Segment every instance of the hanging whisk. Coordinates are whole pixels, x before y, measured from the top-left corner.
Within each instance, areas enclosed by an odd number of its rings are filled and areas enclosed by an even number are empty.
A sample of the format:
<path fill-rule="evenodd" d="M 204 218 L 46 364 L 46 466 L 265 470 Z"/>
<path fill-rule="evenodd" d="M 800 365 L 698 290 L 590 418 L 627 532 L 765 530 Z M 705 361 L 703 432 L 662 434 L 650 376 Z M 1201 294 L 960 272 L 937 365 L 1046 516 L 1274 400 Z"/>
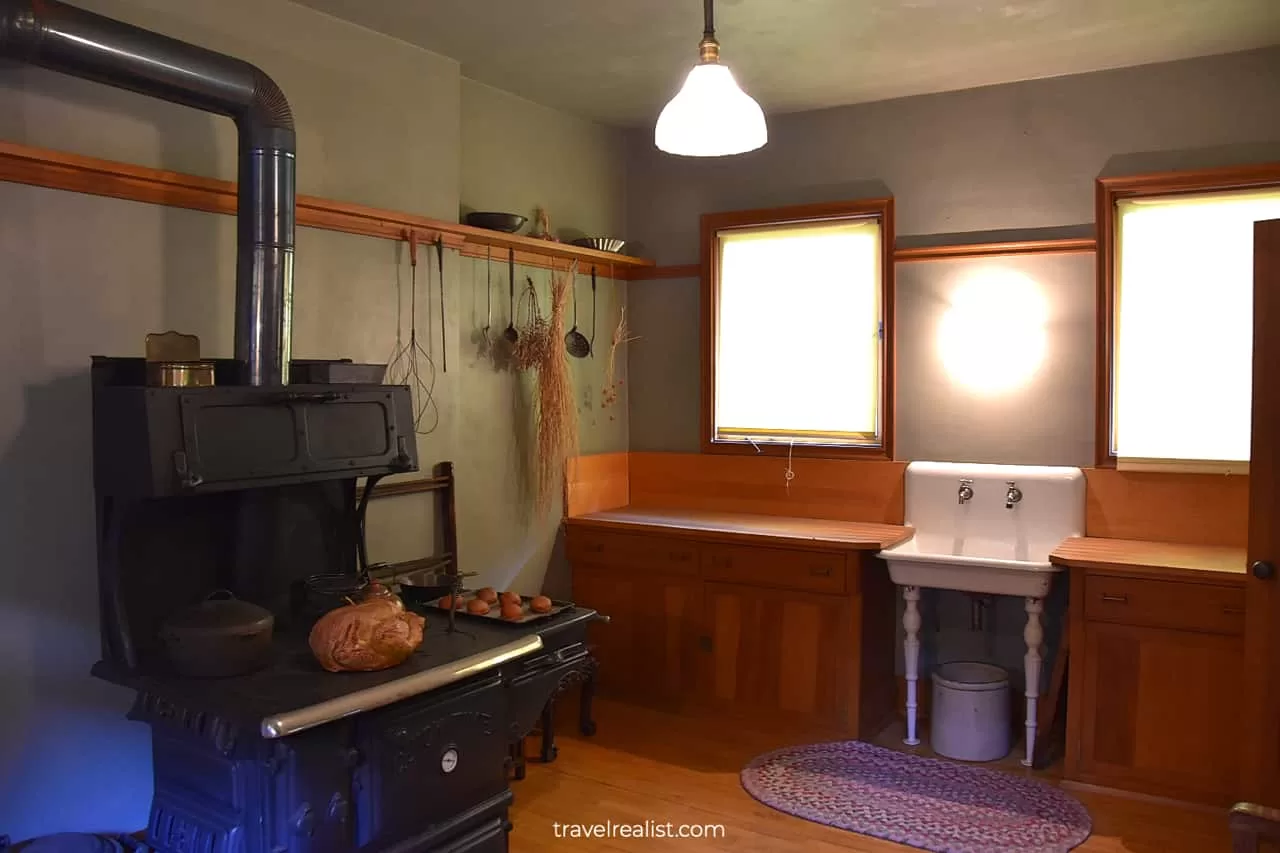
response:
<path fill-rule="evenodd" d="M 409 385 L 413 404 L 413 417 L 415 432 L 420 435 L 427 435 L 434 431 L 439 423 L 439 410 L 433 395 L 436 379 L 436 367 L 431 355 L 418 340 L 417 332 L 416 281 L 417 259 L 417 233 L 411 230 L 405 234 L 409 247 L 411 271 L 410 330 L 408 343 L 404 342 L 402 336 L 403 322 L 397 310 L 396 348 L 388 364 L 387 375 L 391 384 Z M 402 301 L 397 293 L 398 307 Z"/>

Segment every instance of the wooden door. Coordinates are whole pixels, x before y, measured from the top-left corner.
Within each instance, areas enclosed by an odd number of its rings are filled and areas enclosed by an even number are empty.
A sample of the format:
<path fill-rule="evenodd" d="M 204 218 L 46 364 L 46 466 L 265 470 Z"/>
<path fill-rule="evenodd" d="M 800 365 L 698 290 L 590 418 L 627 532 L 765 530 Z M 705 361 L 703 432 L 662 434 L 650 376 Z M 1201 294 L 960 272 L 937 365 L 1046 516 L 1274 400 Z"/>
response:
<path fill-rule="evenodd" d="M 843 725 L 847 710 L 848 657 L 860 651 L 850 647 L 850 606 L 846 598 L 797 591 L 759 588 L 723 583 L 708 583 L 705 589 L 704 674 L 700 680 L 704 697 L 716 705 L 751 715 L 787 718 L 808 718 Z"/>
<path fill-rule="evenodd" d="M 1252 425 L 1248 543 L 1250 574 L 1247 583 L 1244 699 L 1246 718 L 1242 741 L 1242 793 L 1248 800 L 1280 808 L 1280 593 L 1275 575 L 1280 567 L 1280 219 L 1255 223 L 1254 245 L 1255 259 L 1253 350 Z"/>
<path fill-rule="evenodd" d="M 1082 777 L 1097 784 L 1222 805 L 1232 803 L 1238 780 L 1237 739 L 1243 709 L 1229 697 L 1241 682 L 1242 637 L 1238 636 L 1103 622 L 1088 622 L 1085 626 L 1085 647 L 1080 658 L 1085 667 L 1080 682 L 1084 714 L 1081 726 L 1079 768 Z"/>
<path fill-rule="evenodd" d="M 694 578 L 676 575 L 647 575 L 623 568 L 587 564 L 574 566 L 574 600 L 611 617 L 609 623 L 592 626 L 591 638 L 600 664 L 599 685 L 603 693 L 640 701 L 668 705 L 677 704 L 694 693 L 696 673 L 696 643 L 701 614 L 701 582 Z"/>

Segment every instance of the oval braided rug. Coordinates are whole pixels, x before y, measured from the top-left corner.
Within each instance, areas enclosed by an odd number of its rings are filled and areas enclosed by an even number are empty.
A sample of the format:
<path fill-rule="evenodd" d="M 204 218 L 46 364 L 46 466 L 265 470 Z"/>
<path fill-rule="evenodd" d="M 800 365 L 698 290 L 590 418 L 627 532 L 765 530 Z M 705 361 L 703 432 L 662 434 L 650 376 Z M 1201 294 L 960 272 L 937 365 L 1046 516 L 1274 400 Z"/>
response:
<path fill-rule="evenodd" d="M 939 853 L 1065 853 L 1089 838 L 1092 823 L 1085 806 L 1056 787 L 1037 780 L 977 767 L 903 753 L 856 741 L 844 741 L 781 749 L 753 759 L 741 773 L 741 784 L 750 795 L 767 806 L 803 819 Z"/>

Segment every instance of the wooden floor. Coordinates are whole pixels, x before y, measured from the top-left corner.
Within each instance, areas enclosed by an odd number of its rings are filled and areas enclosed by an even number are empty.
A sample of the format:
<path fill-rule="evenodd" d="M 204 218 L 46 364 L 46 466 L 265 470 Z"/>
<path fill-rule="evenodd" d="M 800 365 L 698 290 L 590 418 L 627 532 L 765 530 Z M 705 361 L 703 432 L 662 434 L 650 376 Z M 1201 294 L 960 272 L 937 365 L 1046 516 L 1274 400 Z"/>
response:
<path fill-rule="evenodd" d="M 558 760 L 546 766 L 530 760 L 526 780 L 511 783 L 515 796 L 511 850 L 515 853 L 574 850 L 609 851 L 709 851 L 805 853 L 885 853 L 912 849 L 790 817 L 754 802 L 740 787 L 737 772 L 755 754 L 795 742 L 795 736 L 709 717 L 686 717 L 603 700 L 597 702 L 598 735 L 585 739 L 572 732 L 566 702 Z M 1094 824 L 1093 836 L 1076 851 L 1089 853 L 1230 853 L 1230 842 L 1222 813 L 1086 792 L 1073 792 L 1090 809 Z M 615 824 L 721 824 L 724 837 L 703 840 L 644 838 L 575 839 L 557 835 L 554 824 L 603 824 L 610 821 Z M 817 732 L 809 740 L 825 739 Z"/>

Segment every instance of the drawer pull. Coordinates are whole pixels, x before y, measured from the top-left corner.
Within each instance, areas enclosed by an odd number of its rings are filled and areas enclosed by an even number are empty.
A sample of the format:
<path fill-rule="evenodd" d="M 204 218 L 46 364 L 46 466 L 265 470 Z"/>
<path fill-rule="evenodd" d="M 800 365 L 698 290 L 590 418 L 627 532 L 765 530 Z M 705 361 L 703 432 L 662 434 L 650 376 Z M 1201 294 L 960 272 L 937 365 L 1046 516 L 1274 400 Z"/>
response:
<path fill-rule="evenodd" d="M 810 575 L 817 576 L 830 577 L 832 572 L 831 566 L 810 566 Z"/>
<path fill-rule="evenodd" d="M 709 563 L 714 567 L 723 568 L 730 568 L 732 565 L 732 558 L 712 556 Z"/>
<path fill-rule="evenodd" d="M 1128 599 L 1127 595 L 1104 594 L 1101 595 L 1101 600 L 1109 602 L 1123 603 L 1127 603 Z"/>
<path fill-rule="evenodd" d="M 1222 613 L 1226 615 L 1244 615 L 1246 611 L 1242 608 L 1227 606 L 1222 607 Z"/>
<path fill-rule="evenodd" d="M 587 545 L 586 551 L 590 553 L 598 553 L 603 552 L 604 548 L 603 544 L 597 543 Z"/>

